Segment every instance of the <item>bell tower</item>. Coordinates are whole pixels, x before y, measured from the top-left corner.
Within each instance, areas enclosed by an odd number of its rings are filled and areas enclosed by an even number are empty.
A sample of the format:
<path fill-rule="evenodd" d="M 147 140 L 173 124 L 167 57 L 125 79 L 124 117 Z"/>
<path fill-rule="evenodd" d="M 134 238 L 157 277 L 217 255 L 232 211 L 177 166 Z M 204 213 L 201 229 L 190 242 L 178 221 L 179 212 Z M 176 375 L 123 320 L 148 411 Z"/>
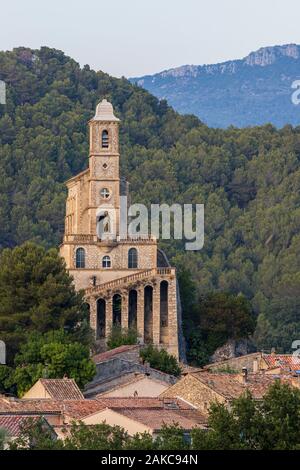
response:
<path fill-rule="evenodd" d="M 99 219 L 108 216 L 107 228 L 108 232 L 113 232 L 116 237 L 119 233 L 120 189 L 119 162 L 119 120 L 114 114 L 112 105 L 104 98 L 97 106 L 95 115 L 89 122 L 89 133 L 90 143 L 89 158 L 90 180 L 89 209 L 89 231 L 92 235 L 97 233 L 100 239 L 97 226 Z"/>

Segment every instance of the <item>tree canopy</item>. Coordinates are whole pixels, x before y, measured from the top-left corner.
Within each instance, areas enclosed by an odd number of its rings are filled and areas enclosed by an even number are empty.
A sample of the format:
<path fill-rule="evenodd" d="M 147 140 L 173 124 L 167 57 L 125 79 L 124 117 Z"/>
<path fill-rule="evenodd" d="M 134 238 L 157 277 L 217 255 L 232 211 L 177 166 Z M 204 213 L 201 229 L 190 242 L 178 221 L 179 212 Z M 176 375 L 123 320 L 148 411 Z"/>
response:
<path fill-rule="evenodd" d="M 57 250 L 53 249 L 48 250 L 31 242 L 27 242 L 21 246 L 11 249 L 4 249 L 0 255 L 0 323 L 1 339 L 6 342 L 7 352 L 7 362 L 11 363 L 16 352 L 18 352 L 27 334 L 33 331 L 43 333 L 52 330 L 64 328 L 70 332 L 75 332 L 79 322 L 84 320 L 85 311 L 84 310 L 82 293 L 76 292 L 71 278 L 66 271 L 63 259 L 59 257 Z"/>

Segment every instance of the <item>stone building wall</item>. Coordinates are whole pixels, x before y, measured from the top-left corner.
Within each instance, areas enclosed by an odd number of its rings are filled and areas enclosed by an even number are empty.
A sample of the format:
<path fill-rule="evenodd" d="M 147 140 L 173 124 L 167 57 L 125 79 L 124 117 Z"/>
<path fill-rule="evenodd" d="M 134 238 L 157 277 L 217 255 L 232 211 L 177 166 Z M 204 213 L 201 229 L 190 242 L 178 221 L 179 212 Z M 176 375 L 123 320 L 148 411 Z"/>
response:
<path fill-rule="evenodd" d="M 225 398 L 221 395 L 217 393 L 212 389 L 208 387 L 195 378 L 192 374 L 188 374 L 177 382 L 177 383 L 166 390 L 160 395 L 161 397 L 176 398 L 181 398 L 185 400 L 193 405 L 202 412 L 207 415 L 209 411 L 210 405 L 215 402 L 224 403 L 226 402 Z"/>

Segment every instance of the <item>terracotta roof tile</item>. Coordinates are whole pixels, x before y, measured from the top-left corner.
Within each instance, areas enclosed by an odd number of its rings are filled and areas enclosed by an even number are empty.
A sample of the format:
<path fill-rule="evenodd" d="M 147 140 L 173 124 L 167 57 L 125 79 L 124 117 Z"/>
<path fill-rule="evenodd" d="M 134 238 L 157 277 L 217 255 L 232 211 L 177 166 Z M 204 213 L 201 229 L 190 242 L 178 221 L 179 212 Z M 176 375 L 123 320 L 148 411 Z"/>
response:
<path fill-rule="evenodd" d="M 181 410 L 189 410 L 194 409 L 193 406 L 180 399 L 175 398 L 143 397 L 136 398 L 132 397 L 98 397 L 97 401 L 101 403 L 104 407 L 114 409 L 136 408 L 153 409 L 170 409 L 175 407 Z"/>
<path fill-rule="evenodd" d="M 97 400 L 81 399 L 83 400 L 74 400 L 28 399 L 13 400 L 1 397 L 0 402 L 0 415 L 6 413 L 32 414 L 33 413 L 42 415 L 50 413 L 55 414 L 63 414 L 75 419 L 79 419 L 83 417 L 105 408 L 106 406 Z"/>
<path fill-rule="evenodd" d="M 238 398 L 244 391 L 249 390 L 255 399 L 261 399 L 267 391 L 271 384 L 273 384 L 275 380 L 279 378 L 279 376 L 259 374 L 248 374 L 247 381 L 248 382 L 244 383 L 240 374 L 216 373 L 203 371 L 198 373 L 193 373 L 192 376 L 221 395 L 228 399 Z M 285 381 L 288 381 L 287 377 Z"/>
<path fill-rule="evenodd" d="M 0 429 L 5 429 L 5 430 L 9 436 L 14 437 L 19 436 L 21 429 L 22 425 L 29 419 L 30 419 L 34 421 L 38 421 L 40 418 L 40 416 L 32 416 L 29 418 L 28 416 L 20 415 L 7 415 L 1 416 L 0 414 Z"/>
<path fill-rule="evenodd" d="M 172 425 L 177 424 L 185 430 L 190 430 L 195 427 L 203 426 L 207 423 L 207 419 L 202 414 L 195 410 L 190 410 L 190 412 L 186 414 L 186 410 L 151 409 L 131 408 L 126 408 L 124 409 L 119 409 L 117 412 L 129 418 L 142 423 L 155 431 L 160 430 L 164 424 L 167 425 Z"/>
<path fill-rule="evenodd" d="M 287 354 L 282 355 L 274 354 L 269 354 L 271 355 L 264 354 L 263 357 L 269 369 L 278 368 L 289 371 L 293 371 L 300 370 L 300 357 L 298 356 L 291 355 Z"/>
<path fill-rule="evenodd" d="M 140 348 L 139 345 L 123 345 L 121 346 L 113 349 L 93 356 L 92 359 L 96 364 L 99 363 L 109 360 L 120 354 L 125 353 L 131 351 L 137 350 Z"/>
<path fill-rule="evenodd" d="M 40 379 L 40 381 L 52 399 L 60 400 L 79 399 L 79 400 L 84 398 L 79 388 L 76 383 L 73 379 Z"/>

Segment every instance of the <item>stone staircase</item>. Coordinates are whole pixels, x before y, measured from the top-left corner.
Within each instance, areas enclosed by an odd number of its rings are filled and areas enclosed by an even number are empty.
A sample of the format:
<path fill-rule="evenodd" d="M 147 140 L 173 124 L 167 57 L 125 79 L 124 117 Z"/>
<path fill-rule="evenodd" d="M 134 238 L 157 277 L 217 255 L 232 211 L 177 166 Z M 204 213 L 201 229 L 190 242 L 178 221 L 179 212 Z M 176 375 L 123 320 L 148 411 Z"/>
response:
<path fill-rule="evenodd" d="M 134 283 L 140 280 L 144 280 L 159 275 L 161 276 L 166 275 L 171 275 L 171 274 L 175 275 L 175 268 L 163 267 L 161 268 L 155 268 L 138 272 L 131 275 L 126 276 L 104 283 L 85 289 L 85 293 L 88 297 L 88 295 L 92 295 L 99 294 L 105 291 L 112 290 L 116 289 L 129 284 Z"/>

